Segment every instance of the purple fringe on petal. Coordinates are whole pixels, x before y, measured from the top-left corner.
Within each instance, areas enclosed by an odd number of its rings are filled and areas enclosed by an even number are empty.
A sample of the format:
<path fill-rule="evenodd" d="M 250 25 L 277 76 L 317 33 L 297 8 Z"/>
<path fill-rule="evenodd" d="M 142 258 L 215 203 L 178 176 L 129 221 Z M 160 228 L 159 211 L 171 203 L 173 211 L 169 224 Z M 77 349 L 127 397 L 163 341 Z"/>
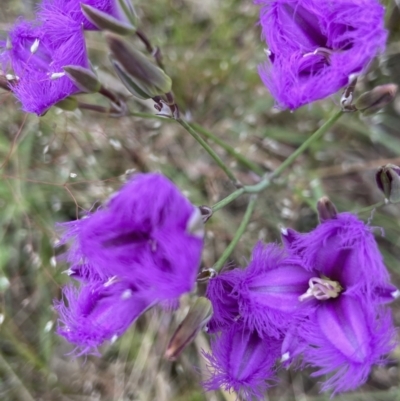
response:
<path fill-rule="evenodd" d="M 377 0 L 361 0 L 357 1 L 347 0 L 326 1 L 314 0 L 256 0 L 255 3 L 261 6 L 260 19 L 262 34 L 269 47 L 269 60 L 259 68 L 259 73 L 264 83 L 276 100 L 279 107 L 294 109 L 311 102 L 332 95 L 349 82 L 350 76 L 365 72 L 371 60 L 379 53 L 383 52 L 388 32 L 384 28 L 384 10 Z"/>
<path fill-rule="evenodd" d="M 249 400 L 253 397 L 261 399 L 265 391 L 270 387 L 275 384 L 277 380 L 274 365 L 280 353 L 280 342 L 273 339 L 262 338 L 254 331 L 252 332 L 234 324 L 231 328 L 223 331 L 212 340 L 211 344 L 212 354 L 202 352 L 208 362 L 210 377 L 203 385 L 206 390 L 216 390 L 222 387 L 228 391 L 235 391 L 239 396 Z"/>

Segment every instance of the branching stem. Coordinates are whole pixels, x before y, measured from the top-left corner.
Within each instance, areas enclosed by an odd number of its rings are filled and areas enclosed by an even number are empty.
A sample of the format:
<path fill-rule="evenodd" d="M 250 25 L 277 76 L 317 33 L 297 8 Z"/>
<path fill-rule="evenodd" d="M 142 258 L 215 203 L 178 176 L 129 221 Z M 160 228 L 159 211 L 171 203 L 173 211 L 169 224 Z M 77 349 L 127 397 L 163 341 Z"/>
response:
<path fill-rule="evenodd" d="M 214 212 L 226 206 L 244 193 L 259 193 L 268 187 L 271 183 L 273 179 L 277 177 L 288 167 L 305 151 L 324 134 L 334 125 L 334 123 L 345 113 L 340 110 L 327 121 L 316 131 L 296 150 L 285 160 L 281 164 L 276 170 L 269 174 L 265 175 L 259 183 L 249 186 L 244 186 L 238 189 L 214 205 L 212 208 Z"/>

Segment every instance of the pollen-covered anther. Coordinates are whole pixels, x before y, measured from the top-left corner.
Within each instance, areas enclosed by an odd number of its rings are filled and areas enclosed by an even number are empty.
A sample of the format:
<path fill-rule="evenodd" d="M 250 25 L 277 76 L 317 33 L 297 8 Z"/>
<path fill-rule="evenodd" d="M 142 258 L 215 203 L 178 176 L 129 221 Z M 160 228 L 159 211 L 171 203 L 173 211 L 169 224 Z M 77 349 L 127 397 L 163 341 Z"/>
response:
<path fill-rule="evenodd" d="M 309 287 L 307 291 L 299 297 L 299 301 L 303 301 L 310 298 L 315 298 L 319 300 L 327 300 L 333 298 L 337 298 L 343 289 L 340 284 L 336 281 L 330 280 L 327 278 L 320 278 L 316 277 L 309 280 Z"/>

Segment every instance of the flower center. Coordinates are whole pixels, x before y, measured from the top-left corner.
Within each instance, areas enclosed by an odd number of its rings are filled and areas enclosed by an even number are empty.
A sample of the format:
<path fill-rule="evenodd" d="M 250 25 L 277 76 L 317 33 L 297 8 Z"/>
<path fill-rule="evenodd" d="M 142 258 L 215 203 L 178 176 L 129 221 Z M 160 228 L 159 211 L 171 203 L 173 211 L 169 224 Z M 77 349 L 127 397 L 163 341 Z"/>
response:
<path fill-rule="evenodd" d="M 309 287 L 307 291 L 299 297 L 299 301 L 303 301 L 310 298 L 315 298 L 319 300 L 327 300 L 331 298 L 337 298 L 343 289 L 339 282 L 331 280 L 326 277 L 320 278 L 314 277 L 309 280 Z"/>

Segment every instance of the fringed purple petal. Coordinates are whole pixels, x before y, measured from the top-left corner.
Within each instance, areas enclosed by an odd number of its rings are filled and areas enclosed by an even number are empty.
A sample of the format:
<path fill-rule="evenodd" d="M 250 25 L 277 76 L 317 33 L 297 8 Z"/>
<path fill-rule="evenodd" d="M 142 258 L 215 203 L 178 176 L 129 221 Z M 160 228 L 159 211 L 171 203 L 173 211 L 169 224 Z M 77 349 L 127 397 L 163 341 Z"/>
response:
<path fill-rule="evenodd" d="M 296 241 L 298 237 L 301 237 L 301 234 L 297 232 L 297 231 L 290 228 L 281 228 L 281 239 L 283 244 L 285 248 L 290 248 L 291 244 L 295 241 Z"/>
<path fill-rule="evenodd" d="M 254 249 L 251 263 L 244 272 L 243 279 L 237 287 L 240 309 L 240 315 L 248 328 L 272 336 L 279 338 L 292 322 L 301 315 L 310 313 L 310 308 L 314 307 L 314 302 L 305 301 L 299 301 L 299 297 L 307 291 L 309 281 L 314 274 L 304 269 L 299 259 L 292 258 L 288 260 L 280 248 L 273 244 L 265 246 L 260 242 Z"/>
<path fill-rule="evenodd" d="M 52 106 L 65 98 L 80 91 L 67 76 L 63 76 L 63 65 L 75 65 L 88 68 L 89 64 L 82 28 L 78 25 L 64 25 L 58 20 L 57 36 L 53 36 L 53 31 L 49 30 L 47 24 L 41 24 L 40 21 L 30 22 L 19 20 L 9 33 L 12 48 L 8 51 L 9 66 L 12 73 L 18 77 L 18 81 L 12 88 L 13 92 L 21 103 L 24 111 L 42 115 Z M 60 77 L 53 74 L 61 74 Z"/>
<path fill-rule="evenodd" d="M 231 391 L 235 391 L 239 396 L 250 400 L 253 396 L 260 400 L 263 396 L 263 393 L 277 381 L 275 376 L 274 363 L 279 356 L 280 348 L 280 342 L 276 340 L 259 337 L 257 333 L 249 331 L 235 325 L 223 332 L 211 341 L 212 354 L 202 352 L 208 362 L 208 365 L 211 377 L 203 384 L 206 390 L 216 390 L 222 387 L 226 390 Z"/>
<path fill-rule="evenodd" d="M 366 299 L 355 298 L 343 295 L 337 299 L 329 301 L 321 305 L 316 313 L 316 317 L 303 325 L 299 332 L 308 346 L 304 353 L 304 362 L 319 369 L 313 375 L 322 375 L 331 374 L 330 378 L 323 384 L 323 391 L 331 390 L 335 393 L 351 390 L 356 388 L 365 382 L 372 366 L 382 362 L 386 354 L 390 352 L 395 346 L 394 336 L 395 332 L 390 314 L 388 310 L 375 306 Z"/>
<path fill-rule="evenodd" d="M 345 290 L 349 292 L 355 292 L 362 290 L 371 293 L 375 287 L 388 284 L 389 276 L 378 248 L 370 227 L 366 225 L 354 215 L 349 213 L 339 213 L 335 219 L 328 220 L 320 224 L 310 233 L 299 236 L 286 248 L 292 255 L 299 256 L 306 267 L 332 279 L 337 279 Z M 328 277 L 331 273 L 335 277 Z"/>
<path fill-rule="evenodd" d="M 281 350 L 281 359 L 280 361 L 285 368 L 293 367 L 298 368 L 303 366 L 301 359 L 302 353 L 306 350 L 308 345 L 306 341 L 300 336 L 301 330 L 303 325 L 306 325 L 309 320 L 306 316 L 302 320 L 298 320 L 294 321 L 288 329 L 283 339 Z"/>
<path fill-rule="evenodd" d="M 240 317 L 239 309 L 238 298 L 235 288 L 240 282 L 243 275 L 243 270 L 239 269 L 235 269 L 220 274 L 213 278 L 209 281 L 206 294 L 207 298 L 211 301 L 213 309 L 213 314 L 211 319 L 206 326 L 210 334 L 229 327 L 237 322 Z"/>
<path fill-rule="evenodd" d="M 372 295 L 374 300 L 378 303 L 383 304 L 389 303 L 392 302 L 398 298 L 399 298 L 400 294 L 400 290 L 398 288 L 391 284 L 385 284 L 387 285 L 378 286 L 374 288 L 374 291 Z"/>
<path fill-rule="evenodd" d="M 112 339 L 123 334 L 134 321 L 144 312 L 155 303 L 149 295 L 139 292 L 134 285 L 124 282 L 110 282 L 94 283 L 82 286 L 79 290 L 71 285 L 64 288 L 63 292 L 66 304 L 62 301 L 56 301 L 55 308 L 60 315 L 59 326 L 57 332 L 77 347 L 78 355 L 89 353 L 96 353 L 97 349 L 104 341 Z"/>

